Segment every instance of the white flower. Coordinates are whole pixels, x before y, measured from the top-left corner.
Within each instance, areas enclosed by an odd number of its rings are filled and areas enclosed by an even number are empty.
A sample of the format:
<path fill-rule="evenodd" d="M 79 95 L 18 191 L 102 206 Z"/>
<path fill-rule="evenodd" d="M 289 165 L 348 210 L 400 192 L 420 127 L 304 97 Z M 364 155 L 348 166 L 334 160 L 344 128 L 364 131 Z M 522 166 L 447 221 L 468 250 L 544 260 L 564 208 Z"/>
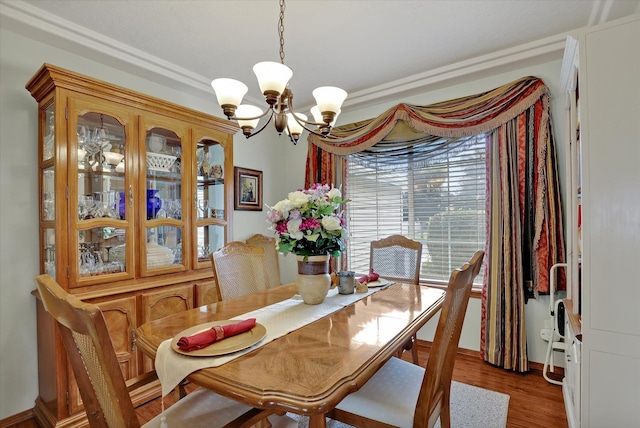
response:
<path fill-rule="evenodd" d="M 332 216 L 325 216 L 321 219 L 321 223 L 324 228 L 328 231 L 337 231 L 342 229 L 342 226 L 340 221 L 339 218 Z"/>
<path fill-rule="evenodd" d="M 297 220 L 291 220 L 287 222 L 287 231 L 292 239 L 298 240 L 302 239 L 304 235 L 300 228 L 302 222 L 301 218 Z"/>
<path fill-rule="evenodd" d="M 332 188 L 327 194 L 330 200 L 331 200 L 337 197 L 340 198 L 342 197 L 341 191 L 340 190 L 336 188 Z"/>
<path fill-rule="evenodd" d="M 299 208 L 305 205 L 309 201 L 309 197 L 308 195 L 301 191 L 297 191 L 289 193 L 288 198 L 290 202 L 294 208 Z"/>
<path fill-rule="evenodd" d="M 286 199 L 280 201 L 274 205 L 273 209 L 278 211 L 278 212 L 282 213 L 282 218 L 287 218 L 288 216 L 289 211 L 293 208 L 293 205 L 290 200 Z"/>

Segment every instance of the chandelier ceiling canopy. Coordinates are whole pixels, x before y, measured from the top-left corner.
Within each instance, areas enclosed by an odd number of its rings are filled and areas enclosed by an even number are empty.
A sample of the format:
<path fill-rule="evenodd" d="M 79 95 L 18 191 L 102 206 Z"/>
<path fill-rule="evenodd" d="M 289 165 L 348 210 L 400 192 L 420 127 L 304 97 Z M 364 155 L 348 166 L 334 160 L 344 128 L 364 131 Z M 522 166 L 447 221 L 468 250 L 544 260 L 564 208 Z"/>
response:
<path fill-rule="evenodd" d="M 280 45 L 280 62 L 265 61 L 257 63 L 253 69 L 266 102 L 268 106 L 263 110 L 255 106 L 241 103 L 244 96 L 248 90 L 247 86 L 238 80 L 227 78 L 216 78 L 211 83 L 217 99 L 226 117 L 231 120 L 236 120 L 244 135 L 249 138 L 259 133 L 273 120 L 276 130 L 280 135 L 283 131 L 289 136 L 291 141 L 296 144 L 304 130 L 325 137 L 329 136 L 342 105 L 347 96 L 347 92 L 337 87 L 325 86 L 319 87 L 312 91 L 316 104 L 310 111 L 315 121 L 308 121 L 308 117 L 301 113 L 295 112 L 293 105 L 293 91 L 287 86 L 294 72 L 284 64 L 284 22 L 285 0 L 280 0 L 280 13 L 278 23 L 278 30 Z M 267 120 L 258 128 L 259 120 L 268 116 Z"/>

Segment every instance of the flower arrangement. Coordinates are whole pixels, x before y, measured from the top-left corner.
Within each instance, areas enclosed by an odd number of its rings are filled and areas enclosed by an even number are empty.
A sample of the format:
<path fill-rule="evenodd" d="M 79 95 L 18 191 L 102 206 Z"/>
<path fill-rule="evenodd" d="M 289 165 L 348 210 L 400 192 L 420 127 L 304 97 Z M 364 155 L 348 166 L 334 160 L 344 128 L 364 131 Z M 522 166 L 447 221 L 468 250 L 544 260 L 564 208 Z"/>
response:
<path fill-rule="evenodd" d="M 267 211 L 267 221 L 271 223 L 271 229 L 275 231 L 277 250 L 285 255 L 291 253 L 301 256 L 312 256 L 329 254 L 333 257 L 338 257 L 344 249 L 344 241 L 347 237 L 347 232 L 340 208 L 349 200 L 343 200 L 341 190 L 325 184 L 314 184 L 311 188 L 292 192 L 288 194 L 288 198 L 280 201 Z"/>

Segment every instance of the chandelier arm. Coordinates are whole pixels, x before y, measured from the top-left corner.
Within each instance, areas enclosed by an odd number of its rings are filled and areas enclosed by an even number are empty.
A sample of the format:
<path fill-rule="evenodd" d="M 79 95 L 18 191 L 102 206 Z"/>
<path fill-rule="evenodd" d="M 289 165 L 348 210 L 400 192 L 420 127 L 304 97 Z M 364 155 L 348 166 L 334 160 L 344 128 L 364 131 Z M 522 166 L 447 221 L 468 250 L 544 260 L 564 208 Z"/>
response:
<path fill-rule="evenodd" d="M 258 130 L 254 131 L 249 134 L 244 134 L 247 139 L 252 137 L 256 135 L 266 128 L 266 127 L 272 120 L 274 115 L 274 111 L 271 109 L 267 109 L 267 111 L 262 115 L 257 117 L 264 117 L 267 113 L 271 112 L 271 114 L 268 119 Z M 248 120 L 253 120 L 251 119 L 245 119 Z"/>
<path fill-rule="evenodd" d="M 310 132 L 313 132 L 304 125 L 313 125 L 314 126 L 323 127 L 327 127 L 331 128 L 331 126 L 325 122 L 319 123 L 302 119 L 298 117 L 295 112 L 295 109 L 293 105 L 293 91 L 289 90 L 288 98 L 287 103 L 287 108 L 292 114 L 297 123 Z M 319 134 L 314 132 L 317 136 Z"/>
<path fill-rule="evenodd" d="M 313 122 L 305 121 L 304 119 L 300 119 L 295 113 L 292 113 L 292 116 L 296 122 L 306 130 L 311 133 L 320 136 L 325 136 L 325 134 L 319 132 L 308 127 L 307 125 L 313 125 L 317 126 L 321 128 L 328 128 L 329 133 L 331 129 L 331 126 L 330 126 L 325 123 L 321 123 L 323 124 Z"/>
<path fill-rule="evenodd" d="M 271 112 L 272 115 L 274 110 L 270 107 L 268 107 L 263 113 L 257 116 L 253 117 L 243 118 L 245 117 L 237 117 L 234 113 L 234 115 L 228 118 L 228 119 L 233 120 L 252 120 L 259 119 L 264 117 Z"/>

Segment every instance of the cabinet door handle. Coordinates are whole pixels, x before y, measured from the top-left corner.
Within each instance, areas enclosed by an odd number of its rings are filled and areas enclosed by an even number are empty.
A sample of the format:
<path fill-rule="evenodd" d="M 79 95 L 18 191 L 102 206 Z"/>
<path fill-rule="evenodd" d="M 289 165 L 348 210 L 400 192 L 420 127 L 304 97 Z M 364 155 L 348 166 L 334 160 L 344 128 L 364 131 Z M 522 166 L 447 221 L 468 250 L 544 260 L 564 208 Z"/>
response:
<path fill-rule="evenodd" d="M 135 330 L 131 330 L 131 352 L 133 353 L 135 352 L 136 340 L 135 334 Z"/>
<path fill-rule="evenodd" d="M 132 209 L 133 205 L 133 193 L 132 186 L 130 183 L 129 188 L 129 198 L 130 206 Z"/>

